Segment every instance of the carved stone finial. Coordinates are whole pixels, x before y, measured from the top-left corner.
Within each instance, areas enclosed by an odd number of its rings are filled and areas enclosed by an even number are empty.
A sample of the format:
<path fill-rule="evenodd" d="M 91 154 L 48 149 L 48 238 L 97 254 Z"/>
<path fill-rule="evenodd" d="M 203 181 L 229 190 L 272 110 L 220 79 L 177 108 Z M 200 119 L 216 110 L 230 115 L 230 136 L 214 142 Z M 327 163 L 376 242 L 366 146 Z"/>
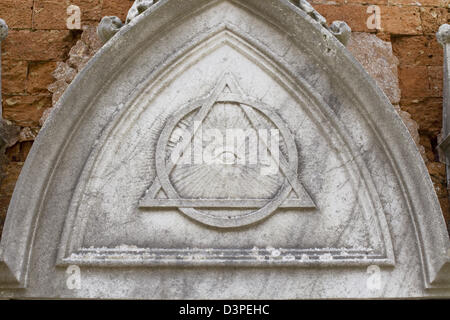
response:
<path fill-rule="evenodd" d="M 450 25 L 448 24 L 444 24 L 442 25 L 441 25 L 436 35 L 437 37 L 438 42 L 442 44 L 440 45 L 444 45 L 450 43 Z"/>
<path fill-rule="evenodd" d="M 342 21 L 335 21 L 330 25 L 330 30 L 337 39 L 345 46 L 346 46 L 350 38 L 351 34 L 351 29 L 346 22 Z"/>
<path fill-rule="evenodd" d="M 113 16 L 107 16 L 103 17 L 97 29 L 97 33 L 100 39 L 103 43 L 105 43 L 117 33 L 123 25 L 122 21 L 117 17 Z"/>
<path fill-rule="evenodd" d="M 316 11 L 307 0 L 299 0 L 298 7 L 320 24 L 327 29 L 329 29 L 338 40 L 345 45 L 347 44 L 350 38 L 351 34 L 351 28 L 345 22 L 341 21 L 336 21 L 329 27 L 327 26 L 327 22 L 325 18 Z"/>
<path fill-rule="evenodd" d="M 8 27 L 6 23 L 3 19 L 0 19 L 0 41 L 2 41 L 7 37 L 8 33 Z"/>
<path fill-rule="evenodd" d="M 154 0 L 136 0 L 130 9 L 127 16 L 126 20 L 126 24 L 130 23 L 132 20 L 145 11 L 154 4 Z"/>
<path fill-rule="evenodd" d="M 102 18 L 102 19 L 97 29 L 97 32 L 102 42 L 105 43 L 111 38 L 122 28 L 124 24 L 118 17 L 112 16 L 106 16 Z M 125 23 L 126 24 L 130 23 L 131 21 L 145 11 L 156 2 L 152 0 L 136 0 L 128 12 L 128 14 Z"/>

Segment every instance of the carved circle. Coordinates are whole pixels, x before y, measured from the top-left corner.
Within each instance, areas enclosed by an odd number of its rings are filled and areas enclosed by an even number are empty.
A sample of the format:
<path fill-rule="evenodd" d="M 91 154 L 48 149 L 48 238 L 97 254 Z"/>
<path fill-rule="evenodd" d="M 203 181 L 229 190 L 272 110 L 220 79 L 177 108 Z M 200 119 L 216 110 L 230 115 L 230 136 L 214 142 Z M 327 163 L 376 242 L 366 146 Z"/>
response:
<path fill-rule="evenodd" d="M 260 208 L 251 212 L 233 216 L 221 216 L 213 215 L 195 208 L 187 208 L 179 207 L 179 210 L 191 218 L 206 225 L 223 228 L 230 228 L 246 226 L 262 220 L 271 215 L 287 198 L 292 190 L 288 177 L 285 177 L 284 182 L 278 191 L 276 195 Z M 162 187 L 169 198 L 176 199 L 182 199 L 169 179 L 170 172 L 167 171 L 166 152 L 170 137 L 177 125 L 185 116 L 194 111 L 201 108 L 204 102 L 204 100 L 194 102 L 181 110 L 169 118 L 162 132 L 157 145 L 156 155 L 156 170 Z M 291 179 L 297 179 L 298 157 L 296 145 L 292 135 L 282 119 L 276 114 L 270 110 L 270 107 L 261 102 L 242 96 L 229 102 L 247 106 L 258 111 L 267 117 L 277 128 L 287 147 L 288 162 Z"/>

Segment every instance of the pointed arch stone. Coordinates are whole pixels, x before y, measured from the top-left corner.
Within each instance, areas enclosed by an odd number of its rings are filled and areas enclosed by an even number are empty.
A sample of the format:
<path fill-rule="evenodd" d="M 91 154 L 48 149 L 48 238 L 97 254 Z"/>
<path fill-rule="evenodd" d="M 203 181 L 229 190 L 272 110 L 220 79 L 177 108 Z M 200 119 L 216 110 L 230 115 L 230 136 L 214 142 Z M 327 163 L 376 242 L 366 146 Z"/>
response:
<path fill-rule="evenodd" d="M 447 264 L 449 240 L 438 201 L 424 163 L 406 128 L 384 94 L 328 28 L 321 17 L 302 0 L 299 6 L 287 0 L 161 0 L 131 20 L 112 37 L 69 87 L 35 142 L 18 181 L 9 210 L 0 248 L 0 297 L 151 298 L 368 298 L 449 296 Z M 160 135 L 171 117 L 191 102 L 207 98 L 224 72 L 232 72 L 247 98 L 236 101 L 256 110 L 261 104 L 283 122 L 295 144 L 295 155 L 289 156 L 294 148 L 279 148 L 287 160 L 298 156 L 298 163 L 292 170 L 315 205 L 307 208 L 272 208 L 278 213 L 225 228 L 213 223 L 203 223 L 176 208 L 156 209 L 140 208 L 139 204 L 156 178 L 155 158 L 164 163 L 166 155 L 156 149 Z M 281 175 L 271 183 L 263 179 L 259 184 L 243 183 L 229 190 L 227 197 L 243 196 L 248 200 L 276 194 Z M 178 194 L 195 198 L 213 194 L 206 186 L 219 186 L 214 178 L 186 186 L 183 170 L 169 178 Z M 67 287 L 67 266 L 79 266 L 82 277 L 81 287 L 75 291 Z M 228 106 L 220 105 L 225 120 L 232 113 L 235 123 L 246 124 L 235 101 Z M 269 127 L 279 120 L 265 119 L 262 113 L 258 118 Z M 222 214 L 215 208 L 208 208 L 209 215 Z M 229 211 L 230 220 L 243 213 Z M 373 271 L 380 281 L 372 285 Z"/>

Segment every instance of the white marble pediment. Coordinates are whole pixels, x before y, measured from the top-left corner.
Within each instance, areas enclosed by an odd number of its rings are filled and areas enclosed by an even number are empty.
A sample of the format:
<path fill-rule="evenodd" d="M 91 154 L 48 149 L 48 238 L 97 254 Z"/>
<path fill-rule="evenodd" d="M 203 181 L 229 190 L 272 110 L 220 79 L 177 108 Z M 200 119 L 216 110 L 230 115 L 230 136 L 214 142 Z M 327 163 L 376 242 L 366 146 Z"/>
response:
<path fill-rule="evenodd" d="M 16 188 L 0 250 L 0 281 L 0 296 L 103 298 L 321 298 L 420 297 L 447 294 L 445 275 L 436 277 L 446 259 L 449 242 L 439 205 L 423 161 L 409 134 L 387 98 L 315 14 L 284 0 L 238 1 L 161 0 L 128 22 L 102 49 L 68 89 L 37 140 Z M 239 148 L 230 150 L 211 140 L 211 132 L 227 134 L 229 128 L 245 135 Z M 80 268 L 83 280 L 80 289 L 72 290 L 66 287 L 67 269 L 73 266 Z M 243 161 L 255 149 L 267 148 L 263 162 Z M 375 289 L 367 283 L 374 269 L 381 282 Z M 274 140 L 264 138 L 265 131 L 276 134 Z M 193 145 L 197 138 L 204 143 L 198 150 Z M 216 162 L 204 162 L 209 154 Z M 444 291 L 432 290 L 440 285 Z"/>

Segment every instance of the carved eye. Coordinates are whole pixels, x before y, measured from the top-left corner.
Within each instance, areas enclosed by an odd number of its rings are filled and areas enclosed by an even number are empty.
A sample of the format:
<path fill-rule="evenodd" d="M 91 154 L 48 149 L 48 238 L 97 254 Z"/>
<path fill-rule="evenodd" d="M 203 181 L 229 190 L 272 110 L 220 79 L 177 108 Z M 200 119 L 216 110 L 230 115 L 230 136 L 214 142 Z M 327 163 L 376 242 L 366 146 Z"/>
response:
<path fill-rule="evenodd" d="M 232 152 L 228 151 L 224 151 L 216 158 L 224 164 L 234 164 L 236 161 L 238 157 L 237 155 Z"/>
<path fill-rule="evenodd" d="M 214 151 L 214 160 L 223 164 L 229 165 L 234 164 L 235 164 L 238 158 L 239 158 L 237 154 L 234 152 L 225 148 L 219 148 L 215 150 Z"/>

